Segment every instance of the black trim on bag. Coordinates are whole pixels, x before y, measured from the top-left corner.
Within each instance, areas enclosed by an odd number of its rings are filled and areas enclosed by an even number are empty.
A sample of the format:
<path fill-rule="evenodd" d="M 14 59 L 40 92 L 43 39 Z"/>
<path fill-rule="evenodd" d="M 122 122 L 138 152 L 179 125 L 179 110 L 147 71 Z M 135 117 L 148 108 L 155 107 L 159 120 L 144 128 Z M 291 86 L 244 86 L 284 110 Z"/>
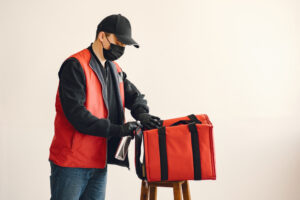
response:
<path fill-rule="evenodd" d="M 198 133 L 197 128 L 195 123 L 190 123 L 192 124 L 188 124 L 189 129 L 191 134 L 192 148 L 193 152 L 193 156 L 194 174 L 194 180 L 201 180 L 201 166 L 200 153 L 199 146 Z"/>
<path fill-rule="evenodd" d="M 159 144 L 160 159 L 161 167 L 161 180 L 168 180 L 168 167 L 167 158 L 166 141 L 166 132 L 165 127 L 160 127 L 159 129 L 158 127 Z"/>

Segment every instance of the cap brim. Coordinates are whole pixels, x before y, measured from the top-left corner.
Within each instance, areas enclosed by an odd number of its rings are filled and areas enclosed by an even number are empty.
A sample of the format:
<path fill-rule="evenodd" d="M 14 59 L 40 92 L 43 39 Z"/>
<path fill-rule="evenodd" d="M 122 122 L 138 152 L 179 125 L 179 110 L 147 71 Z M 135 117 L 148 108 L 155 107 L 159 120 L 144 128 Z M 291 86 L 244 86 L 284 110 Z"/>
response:
<path fill-rule="evenodd" d="M 139 44 L 133 39 L 129 37 L 115 34 L 118 40 L 123 43 L 127 45 L 132 45 L 136 47 L 137 48 L 139 48 Z"/>

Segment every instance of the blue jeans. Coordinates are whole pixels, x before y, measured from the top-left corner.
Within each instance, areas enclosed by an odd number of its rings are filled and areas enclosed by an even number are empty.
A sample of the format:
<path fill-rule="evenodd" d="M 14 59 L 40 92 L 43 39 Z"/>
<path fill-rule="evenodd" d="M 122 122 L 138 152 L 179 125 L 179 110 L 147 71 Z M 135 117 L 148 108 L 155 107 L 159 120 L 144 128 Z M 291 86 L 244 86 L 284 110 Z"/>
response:
<path fill-rule="evenodd" d="M 107 168 L 103 169 L 89 168 L 78 168 L 62 167 L 55 164 L 49 160 L 51 168 L 50 182 L 51 194 L 51 200 L 104 200 L 105 198 L 107 178 Z"/>

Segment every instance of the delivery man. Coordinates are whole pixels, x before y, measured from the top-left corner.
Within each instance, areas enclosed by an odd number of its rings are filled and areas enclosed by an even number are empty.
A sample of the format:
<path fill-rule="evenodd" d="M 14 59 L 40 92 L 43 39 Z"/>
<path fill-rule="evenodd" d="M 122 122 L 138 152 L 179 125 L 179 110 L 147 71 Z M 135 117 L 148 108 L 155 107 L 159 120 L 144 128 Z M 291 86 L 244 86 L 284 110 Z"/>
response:
<path fill-rule="evenodd" d="M 128 153 L 124 161 L 118 160 L 114 156 L 121 138 L 125 136 L 134 136 L 133 132 L 138 126 L 136 121 L 126 122 L 125 117 L 125 107 L 129 109 L 131 114 L 135 119 L 140 121 L 144 129 L 158 128 L 162 124 L 160 118 L 149 114 L 149 109 L 145 95 L 141 93 L 133 83 L 129 81 L 126 74 L 120 66 L 115 61 L 123 55 L 126 45 L 132 45 L 138 48 L 139 44 L 131 37 L 131 26 L 129 20 L 120 14 L 108 16 L 101 21 L 97 28 L 95 41 L 86 48 L 68 57 L 63 63 L 59 71 L 59 83 L 56 96 L 56 101 L 55 105 L 56 111 L 54 126 L 55 133 L 50 148 L 50 153 L 49 160 L 51 168 L 50 184 L 52 200 L 101 200 L 105 199 L 107 168 L 107 164 L 113 164 L 129 168 Z"/>

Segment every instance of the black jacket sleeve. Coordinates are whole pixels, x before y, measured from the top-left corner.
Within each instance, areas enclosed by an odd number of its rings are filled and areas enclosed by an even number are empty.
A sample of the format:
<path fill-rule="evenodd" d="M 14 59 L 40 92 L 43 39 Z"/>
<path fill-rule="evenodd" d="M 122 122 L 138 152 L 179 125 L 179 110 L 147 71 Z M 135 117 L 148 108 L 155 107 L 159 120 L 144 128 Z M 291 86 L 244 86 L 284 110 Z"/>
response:
<path fill-rule="evenodd" d="M 141 113 L 149 113 L 149 108 L 147 104 L 147 100 L 145 98 L 145 94 L 142 94 L 132 82 L 128 80 L 127 75 L 123 70 L 124 94 L 125 92 L 125 107 L 131 110 L 131 114 L 136 120 L 137 115 Z"/>
<path fill-rule="evenodd" d="M 86 98 L 86 84 L 85 75 L 83 70 L 79 62 L 76 58 L 68 58 L 62 65 L 59 71 L 59 80 L 60 78 L 59 87 L 59 95 L 63 111 L 65 115 L 69 122 L 73 125 L 75 129 L 82 133 L 91 135 L 96 136 L 105 137 L 109 137 L 111 135 L 110 132 L 114 132 L 114 136 L 115 134 L 120 131 L 121 126 L 111 123 L 109 119 L 103 118 L 100 119 L 93 115 L 88 111 L 84 105 Z"/>

